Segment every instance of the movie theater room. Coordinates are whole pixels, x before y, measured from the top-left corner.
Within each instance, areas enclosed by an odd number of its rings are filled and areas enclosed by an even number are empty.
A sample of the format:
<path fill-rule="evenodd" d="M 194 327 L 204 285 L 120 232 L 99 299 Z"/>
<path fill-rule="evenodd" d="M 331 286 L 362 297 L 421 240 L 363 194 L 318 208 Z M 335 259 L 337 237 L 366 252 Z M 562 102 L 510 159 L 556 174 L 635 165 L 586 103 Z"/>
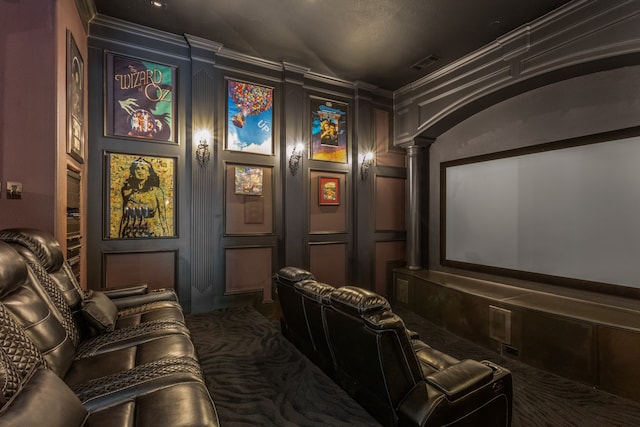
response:
<path fill-rule="evenodd" d="M 358 427 L 362 426 L 407 427 L 636 427 L 640 419 L 640 0 L 0 0 L 0 426 L 93 427 Z"/>

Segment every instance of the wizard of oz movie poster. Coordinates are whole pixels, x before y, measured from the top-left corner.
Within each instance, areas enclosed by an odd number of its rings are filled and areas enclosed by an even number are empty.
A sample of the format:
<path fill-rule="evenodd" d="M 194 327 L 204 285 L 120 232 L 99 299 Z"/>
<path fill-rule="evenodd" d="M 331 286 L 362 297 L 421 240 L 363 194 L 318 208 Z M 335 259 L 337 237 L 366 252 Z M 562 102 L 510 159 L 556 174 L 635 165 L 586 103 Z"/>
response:
<path fill-rule="evenodd" d="M 331 101 L 312 98 L 310 103 L 311 107 L 311 159 L 318 160 L 347 163 L 347 105 L 340 103 Z"/>
<path fill-rule="evenodd" d="M 227 115 L 227 149 L 269 155 L 273 154 L 272 130 L 273 124 L 273 89 L 248 83 L 228 80 Z"/>
<path fill-rule="evenodd" d="M 108 54 L 107 59 L 107 102 L 106 109 L 108 116 L 106 123 L 106 134 L 112 136 L 121 136 L 167 142 L 174 142 L 175 92 L 175 68 L 151 62 Z"/>

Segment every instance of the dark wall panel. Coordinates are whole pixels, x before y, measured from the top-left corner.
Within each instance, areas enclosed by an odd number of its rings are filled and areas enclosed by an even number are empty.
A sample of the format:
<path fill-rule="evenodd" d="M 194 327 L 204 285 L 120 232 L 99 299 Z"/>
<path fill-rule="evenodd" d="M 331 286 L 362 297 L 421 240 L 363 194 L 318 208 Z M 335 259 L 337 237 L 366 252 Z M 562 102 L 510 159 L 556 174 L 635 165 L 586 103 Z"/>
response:
<path fill-rule="evenodd" d="M 391 124 L 391 112 L 380 108 L 374 108 L 374 127 L 375 149 L 375 157 L 377 166 L 389 166 L 403 168 L 405 167 L 405 153 L 403 149 L 393 146 Z"/>
<path fill-rule="evenodd" d="M 604 389 L 640 402 L 640 367 L 638 362 L 640 358 L 640 330 L 627 330 L 599 325 L 598 334 L 599 385 Z"/>
<path fill-rule="evenodd" d="M 338 233 L 347 231 L 346 213 L 349 200 L 349 195 L 346 191 L 345 178 L 345 174 L 334 173 L 321 171 L 311 171 L 309 181 L 310 186 L 309 197 L 309 221 L 310 233 Z M 339 205 L 319 205 L 319 187 L 320 177 L 327 177 L 339 179 L 339 188 L 338 193 L 339 201 Z"/>
<path fill-rule="evenodd" d="M 269 234 L 273 232 L 273 172 L 271 168 L 251 165 L 246 165 L 226 164 L 225 204 L 226 208 L 226 223 L 225 230 L 226 234 Z M 235 189 L 235 175 L 236 167 L 244 168 L 247 167 L 262 169 L 263 177 L 262 190 L 262 194 L 258 195 L 252 195 L 236 194 Z"/>
<path fill-rule="evenodd" d="M 226 293 L 231 294 L 261 291 L 263 295 L 263 302 L 271 301 L 272 297 L 271 289 L 272 275 L 272 259 L 273 251 L 271 247 L 263 248 L 228 248 L 225 252 L 226 265 L 225 272 Z"/>
<path fill-rule="evenodd" d="M 532 366 L 549 370 L 559 375 L 592 385 L 597 384 L 597 370 L 595 356 L 594 337 L 595 329 L 593 325 L 540 313 L 525 311 L 522 315 L 522 327 L 523 341 L 520 355 L 522 361 Z"/>
<path fill-rule="evenodd" d="M 154 289 L 167 288 L 172 289 L 175 287 L 176 267 L 176 253 L 172 251 L 165 252 L 131 253 L 105 253 L 104 257 L 105 271 L 105 286 L 111 288 L 119 288 L 144 284 L 148 285 L 149 289 Z"/>
<path fill-rule="evenodd" d="M 315 276 L 318 281 L 327 283 L 337 287 L 347 285 L 347 245 L 343 243 L 338 243 L 334 244 L 313 244 L 309 246 L 310 262 L 310 270 Z"/>
<path fill-rule="evenodd" d="M 398 263 L 403 263 L 405 254 L 405 241 L 395 241 L 393 242 L 376 242 L 375 247 L 375 262 L 374 260 L 375 276 L 373 290 L 378 293 L 388 298 L 392 297 L 392 284 L 389 269 Z"/>
<path fill-rule="evenodd" d="M 376 231 L 405 231 L 405 207 L 406 179 L 392 177 L 376 176 L 375 181 L 375 221 Z"/>

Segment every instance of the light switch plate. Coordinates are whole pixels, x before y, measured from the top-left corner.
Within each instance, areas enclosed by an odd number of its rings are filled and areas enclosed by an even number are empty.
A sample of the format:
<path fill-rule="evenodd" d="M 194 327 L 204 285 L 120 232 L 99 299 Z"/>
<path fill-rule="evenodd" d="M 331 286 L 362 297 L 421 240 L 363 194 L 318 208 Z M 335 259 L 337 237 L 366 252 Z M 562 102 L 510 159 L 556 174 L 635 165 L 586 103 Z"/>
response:
<path fill-rule="evenodd" d="M 21 199 L 23 189 L 22 182 L 17 182 L 7 181 L 6 185 L 7 197 L 9 199 Z"/>

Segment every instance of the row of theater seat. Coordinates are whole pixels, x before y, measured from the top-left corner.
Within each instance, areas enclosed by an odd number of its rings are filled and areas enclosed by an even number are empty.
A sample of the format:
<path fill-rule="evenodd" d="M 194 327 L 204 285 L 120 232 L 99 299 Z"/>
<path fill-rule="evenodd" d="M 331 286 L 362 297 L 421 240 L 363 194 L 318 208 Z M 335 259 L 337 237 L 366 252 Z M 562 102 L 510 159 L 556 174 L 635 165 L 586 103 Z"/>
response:
<path fill-rule="evenodd" d="M 510 371 L 489 361 L 459 360 L 434 349 L 405 327 L 404 321 L 393 312 L 386 298 L 367 290 L 353 286 L 337 287 L 316 281 L 311 272 L 295 267 L 284 267 L 273 278 L 282 316 L 282 330 L 285 336 L 384 426 L 507 426 L 511 425 L 512 395 L 512 380 Z"/>
<path fill-rule="evenodd" d="M 207 389 L 194 346 L 176 295 L 172 290 L 149 292 L 144 286 L 105 293 L 85 291 L 81 289 L 66 262 L 58 242 L 48 233 L 31 229 L 0 230 L 0 415 L 0 426 L 43 426 L 56 427 L 95 426 L 100 427 L 131 426 L 217 426 L 219 422 L 213 401 Z"/>

